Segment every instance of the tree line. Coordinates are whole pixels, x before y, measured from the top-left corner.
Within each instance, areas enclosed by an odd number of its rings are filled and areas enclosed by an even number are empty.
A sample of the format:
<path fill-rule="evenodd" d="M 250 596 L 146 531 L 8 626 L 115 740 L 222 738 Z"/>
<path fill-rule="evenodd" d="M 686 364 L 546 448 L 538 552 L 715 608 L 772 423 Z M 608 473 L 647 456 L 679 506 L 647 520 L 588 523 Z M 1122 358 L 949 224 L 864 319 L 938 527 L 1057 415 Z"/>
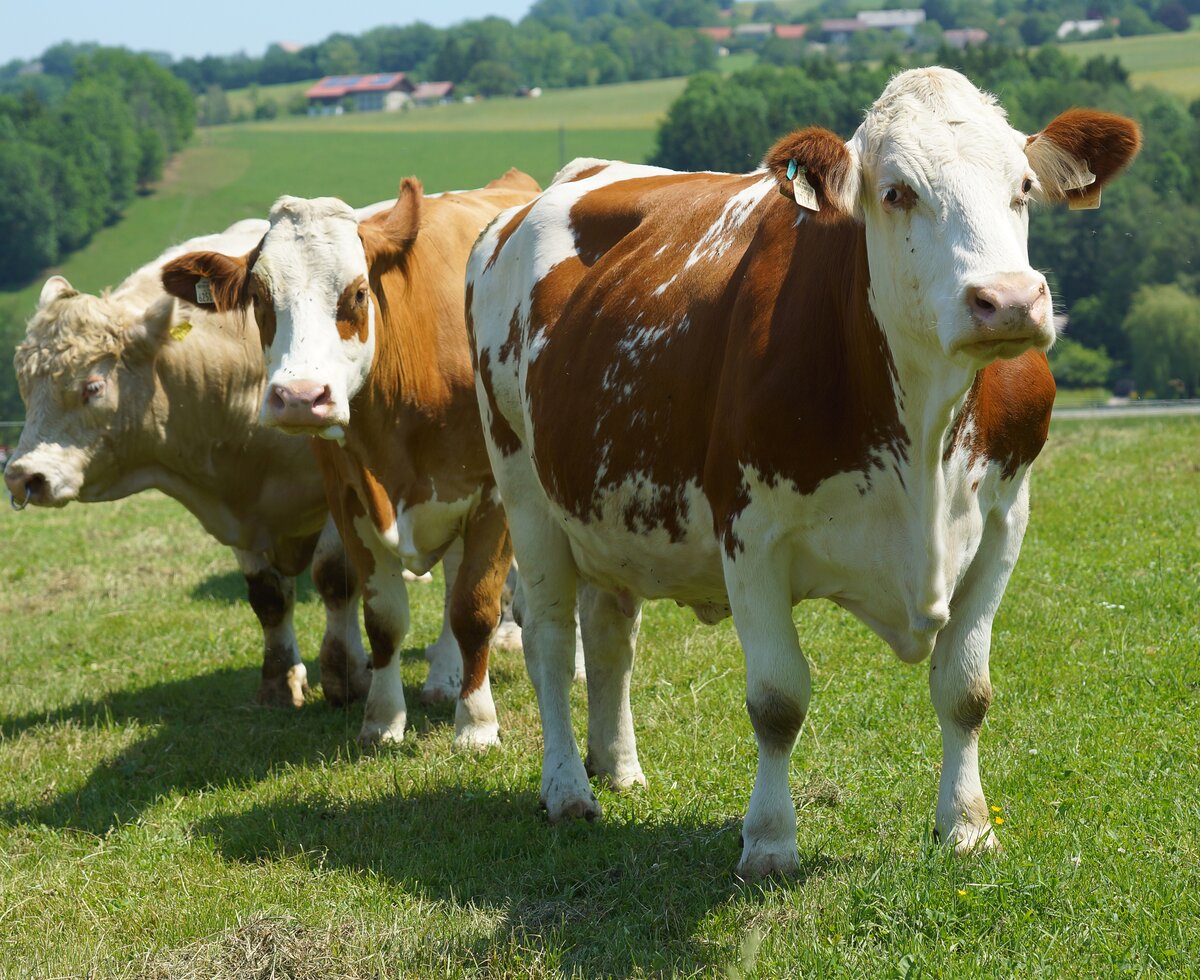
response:
<path fill-rule="evenodd" d="M 999 97 L 1015 127 L 1033 133 L 1065 108 L 1084 105 L 1121 113 L 1137 120 L 1144 129 L 1144 149 L 1129 171 L 1105 191 L 1101 210 L 1081 212 L 1049 207 L 1031 212 L 1031 263 L 1048 274 L 1059 311 L 1068 315 L 1067 330 L 1051 357 L 1060 382 L 1069 385 L 1123 384 L 1162 397 L 1200 395 L 1200 179 L 1200 99 L 1191 104 L 1152 88 L 1134 89 L 1117 61 L 1098 57 L 1082 63 L 1052 45 L 1033 53 L 993 45 L 959 51 L 945 48 L 923 61 L 956 68 Z M 653 163 L 677 169 L 752 170 L 775 138 L 793 128 L 820 124 L 848 138 L 900 63 L 894 60 L 878 66 L 843 65 L 820 55 L 788 67 L 761 65 L 725 78 L 707 72 L 693 76 L 658 131 Z"/>
<path fill-rule="evenodd" d="M 151 58 L 119 49 L 76 49 L 62 45 L 43 58 L 42 71 L 30 84 L 5 86 L 16 91 L 0 95 L 0 285 L 21 284 L 85 244 L 98 229 L 116 220 L 138 192 L 160 178 L 166 158 L 184 145 L 193 131 L 196 105 L 187 86 Z"/>
<path fill-rule="evenodd" d="M 494 16 L 439 29 L 423 23 L 379 27 L 359 35 L 335 34 L 318 43 L 295 50 L 273 43 L 260 58 L 244 54 L 181 59 L 170 68 L 197 93 L 307 80 L 327 75 L 404 71 L 419 80 L 451 81 L 466 91 L 487 95 L 511 93 L 521 87 L 560 88 L 683 75 L 716 65 L 713 42 L 691 29 L 700 24 L 716 21 L 718 5 L 712 0 L 540 0 L 518 24 Z"/>

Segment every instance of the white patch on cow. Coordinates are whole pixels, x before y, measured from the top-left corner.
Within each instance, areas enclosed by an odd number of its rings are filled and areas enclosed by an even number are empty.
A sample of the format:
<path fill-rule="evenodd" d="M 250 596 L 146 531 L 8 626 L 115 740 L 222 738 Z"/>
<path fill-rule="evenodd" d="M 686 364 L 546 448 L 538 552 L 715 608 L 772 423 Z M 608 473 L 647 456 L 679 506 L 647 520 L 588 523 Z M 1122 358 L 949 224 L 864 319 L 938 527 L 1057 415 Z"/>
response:
<path fill-rule="evenodd" d="M 397 508 L 395 521 L 389 528 L 376 533 L 389 552 L 399 557 L 407 569 L 420 575 L 430 569 L 440 560 L 450 542 L 458 538 L 468 515 L 478 503 L 479 496 L 477 492 L 462 498 L 448 501 L 439 501 L 435 493 L 429 501 L 409 507 L 402 505 Z"/>
<path fill-rule="evenodd" d="M 303 199 L 282 196 L 270 210 L 270 226 L 251 274 L 260 280 L 271 296 L 277 324 L 273 341 L 265 351 L 267 386 L 264 395 L 264 421 L 270 421 L 267 405 L 272 386 L 286 386 L 300 381 L 328 387 L 332 408 L 326 420 L 329 425 L 344 427 L 349 421 L 350 401 L 364 384 L 371 367 L 375 346 L 375 311 L 373 299 L 368 298 L 367 340 L 343 339 L 337 331 L 337 304 L 345 288 L 368 275 L 366 258 L 358 232 L 359 213 L 336 198 Z M 368 214 L 386 208 L 386 201 L 362 210 Z"/>
<path fill-rule="evenodd" d="M 735 240 L 735 233 L 747 220 L 752 212 L 767 194 L 775 190 L 778 182 L 769 174 L 730 197 L 720 215 L 695 244 L 684 265 L 685 272 L 698 262 L 716 259 L 725 253 Z"/>

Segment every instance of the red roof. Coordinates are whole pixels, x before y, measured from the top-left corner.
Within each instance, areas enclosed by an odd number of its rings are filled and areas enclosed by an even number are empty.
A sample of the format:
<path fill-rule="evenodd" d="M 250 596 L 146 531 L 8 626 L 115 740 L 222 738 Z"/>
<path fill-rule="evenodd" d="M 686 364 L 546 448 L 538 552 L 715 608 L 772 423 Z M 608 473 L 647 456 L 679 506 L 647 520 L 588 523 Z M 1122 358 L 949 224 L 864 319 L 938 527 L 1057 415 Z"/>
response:
<path fill-rule="evenodd" d="M 361 75 L 339 76 L 329 76 L 322 79 L 306 91 L 305 96 L 310 99 L 337 99 L 349 94 L 376 92 L 386 92 L 401 88 L 411 89 L 411 85 L 403 72 Z"/>
<path fill-rule="evenodd" d="M 420 82 L 411 93 L 413 101 L 425 99 L 438 99 L 448 97 L 454 89 L 454 83 L 447 81 L 437 81 L 433 82 Z"/>
<path fill-rule="evenodd" d="M 732 35 L 732 27 L 728 26 L 722 26 L 720 27 L 699 27 L 698 31 L 705 34 L 716 41 L 728 40 Z"/>
<path fill-rule="evenodd" d="M 775 36 L 784 39 L 799 39 L 804 37 L 807 31 L 807 25 L 800 24 L 794 25 L 777 25 L 775 28 Z"/>

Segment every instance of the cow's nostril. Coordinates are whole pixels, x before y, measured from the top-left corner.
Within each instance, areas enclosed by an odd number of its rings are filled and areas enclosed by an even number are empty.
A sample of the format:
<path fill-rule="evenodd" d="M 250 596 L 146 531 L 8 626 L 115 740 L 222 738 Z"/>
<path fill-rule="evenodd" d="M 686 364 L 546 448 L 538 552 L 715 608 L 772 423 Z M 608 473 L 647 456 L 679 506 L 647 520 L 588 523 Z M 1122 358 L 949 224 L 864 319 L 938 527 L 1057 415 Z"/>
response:
<path fill-rule="evenodd" d="M 313 402 L 313 406 L 314 408 L 326 405 L 331 402 L 331 392 L 329 386 L 325 385 L 317 395 Z"/>
<path fill-rule="evenodd" d="M 34 473 L 27 476 L 24 482 L 26 497 L 31 498 L 37 496 L 44 491 L 47 485 L 46 477 L 40 473 Z"/>
<path fill-rule="evenodd" d="M 286 405 L 279 386 L 272 386 L 268 400 L 270 408 L 274 410 L 282 410 Z"/>

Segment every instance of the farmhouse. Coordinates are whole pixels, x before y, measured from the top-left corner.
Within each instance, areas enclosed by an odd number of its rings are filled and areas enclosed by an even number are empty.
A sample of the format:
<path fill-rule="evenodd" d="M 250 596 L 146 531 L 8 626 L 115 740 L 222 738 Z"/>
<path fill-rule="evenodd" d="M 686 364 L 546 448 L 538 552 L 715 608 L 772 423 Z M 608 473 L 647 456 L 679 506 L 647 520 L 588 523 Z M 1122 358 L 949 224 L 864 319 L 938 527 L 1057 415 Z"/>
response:
<path fill-rule="evenodd" d="M 410 105 L 430 105 L 450 101 L 454 88 L 453 83 L 436 81 L 415 83 L 402 72 L 341 76 L 326 76 L 305 92 L 309 107 L 309 115 L 334 115 L 342 113 L 347 97 L 351 100 L 354 111 L 398 111 Z"/>

